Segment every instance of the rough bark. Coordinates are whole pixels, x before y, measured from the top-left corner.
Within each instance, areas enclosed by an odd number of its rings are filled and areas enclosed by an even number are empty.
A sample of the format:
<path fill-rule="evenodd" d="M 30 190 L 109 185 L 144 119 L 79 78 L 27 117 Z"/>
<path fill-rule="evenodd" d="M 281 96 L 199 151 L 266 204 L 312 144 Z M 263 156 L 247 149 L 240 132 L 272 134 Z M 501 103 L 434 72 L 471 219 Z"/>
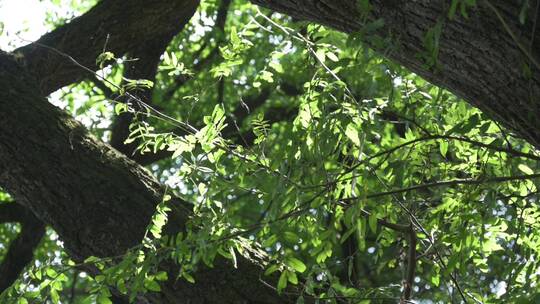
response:
<path fill-rule="evenodd" d="M 435 84 L 443 87 L 463 98 L 509 128 L 536 147 L 540 148 L 540 103 L 540 72 L 519 47 L 507 30 L 509 29 L 537 62 L 540 54 L 540 30 L 533 31 L 535 12 L 532 8 L 524 25 L 520 24 L 518 16 L 522 5 L 521 1 L 494 0 L 490 1 L 509 27 L 506 28 L 486 0 L 479 1 L 477 6 L 469 9 L 469 19 L 464 18 L 458 12 L 453 20 L 446 18 L 451 1 L 442 0 L 432 1 L 398 1 L 372 0 L 367 22 L 382 18 L 385 23 L 377 34 L 391 37 L 392 45 L 390 52 L 385 55 Z M 355 0 L 252 0 L 252 2 L 303 20 L 308 20 L 329 26 L 344 32 L 351 33 L 359 31 L 363 25 L 362 19 Z M 423 41 L 426 33 L 435 26 L 439 19 L 443 20 L 442 34 L 440 38 L 440 48 L 437 67 L 428 67 L 419 55 L 426 51 Z M 529 65 L 533 75 L 528 77 L 524 71 L 524 65 Z M 530 1 L 530 7 L 535 9 L 537 1 Z"/>
<path fill-rule="evenodd" d="M 45 225 L 30 211 L 21 205 L 12 202 L 0 204 L 0 223 L 11 222 L 18 222 L 21 226 L 21 230 L 17 237 L 11 241 L 5 255 L 1 261 L 0 266 L 0 293 L 13 284 L 23 270 L 33 259 L 33 254 L 34 250 L 40 242 L 45 232 Z"/>
<path fill-rule="evenodd" d="M 40 95 L 36 78 L 19 65 L 11 55 L 0 53 L 0 87 L 9 88 L 0 92 L 0 130 L 9 130 L 9 132 L 0 132 L 0 185 L 15 197 L 17 201 L 34 212 L 40 219 L 53 227 L 63 240 L 66 249 L 73 259 L 80 260 L 90 256 L 116 256 L 140 242 L 157 203 L 161 201 L 164 192 L 162 187 L 150 173 L 109 146 L 93 138 L 82 125 L 62 111 L 51 105 Z M 180 299 L 187 303 L 205 303 L 209 302 L 236 303 L 249 302 L 272 303 L 286 301 L 260 281 L 261 269 L 254 263 L 241 259 L 237 270 L 226 260 L 218 260 L 214 268 L 203 268 L 194 275 L 198 284 L 191 284 L 181 280 L 168 282 L 164 293 L 150 296 L 157 303 L 173 303 Z M 189 215 L 188 208 L 177 208 L 170 220 L 182 227 Z M 175 204 L 187 204 L 177 200 Z"/>
<path fill-rule="evenodd" d="M 0 109 L 0 185 L 60 234 L 69 253 L 77 260 L 91 255 L 104 256 L 117 254 L 139 242 L 156 204 L 164 194 L 162 188 L 149 173 L 108 146 L 92 138 L 83 127 L 66 114 L 47 103 L 43 96 L 63 86 L 77 81 L 87 76 L 85 71 L 66 58 L 36 44 L 31 44 L 18 50 L 26 67 L 22 67 L 8 54 L 0 54 Z M 373 7 L 369 19 L 385 18 L 385 26 L 380 33 L 389 33 L 394 38 L 395 48 L 388 56 L 435 83 L 446 87 L 510 127 L 534 145 L 540 148 L 540 134 L 536 117 L 540 112 L 537 99 L 539 88 L 539 72 L 533 68 L 532 78 L 525 77 L 521 66 L 528 61 L 491 10 L 482 5 L 472 11 L 468 20 L 461 18 L 445 22 L 441 39 L 438 69 L 427 68 L 417 55 L 423 51 L 422 39 L 438 18 L 445 18 L 445 1 L 379 1 L 371 1 Z M 102 52 L 109 35 L 106 49 L 120 56 L 159 34 L 173 32 L 199 2 L 194 0 L 120 1 L 104 0 L 86 14 L 40 39 L 37 43 L 58 49 L 90 68 L 95 68 L 95 58 Z M 175 298 L 187 303 L 210 302 L 283 302 L 259 282 L 259 270 L 253 265 L 244 260 L 236 270 L 224 263 L 198 273 L 198 284 L 171 286 L 172 295 L 164 295 L 165 302 Z M 362 25 L 354 0 L 335 1 L 323 0 L 252 0 L 257 3 L 293 16 L 321 23 L 346 32 L 356 32 Z M 520 26 L 518 22 L 518 1 L 493 1 L 511 29 L 522 39 L 530 41 L 530 25 Z M 532 47 L 532 55 L 537 57 L 538 49 Z M 189 215 L 183 214 L 178 216 L 182 222 Z"/>
<path fill-rule="evenodd" d="M 34 78 L 17 64 L 9 55 L 3 53 L 0 57 L 0 86 L 7 89 L 0 91 L 0 129 L 5 131 L 0 133 L 0 184 L 16 198 L 17 202 L 29 208 L 40 218 L 50 225 L 67 240 L 66 247 L 77 259 L 92 255 L 105 256 L 113 255 L 134 245 L 142 236 L 148 222 L 163 194 L 161 187 L 150 174 L 114 150 L 89 136 L 85 128 L 69 116 L 48 103 L 38 92 L 38 85 Z M 141 224 L 134 228 L 130 221 L 136 221 Z"/>
<path fill-rule="evenodd" d="M 112 52 L 118 57 L 130 51 L 136 50 L 143 46 L 159 44 L 163 41 L 168 41 L 183 28 L 186 23 L 190 20 L 198 6 L 200 0 L 157 0 L 153 1 L 137 0 L 123 1 L 103 0 L 85 14 L 73 20 L 67 24 L 43 36 L 37 41 L 14 51 L 24 56 L 28 68 L 34 72 L 38 79 L 41 93 L 47 95 L 64 86 L 81 80 L 89 75 L 87 71 L 83 70 L 68 59 L 42 46 L 48 46 L 69 55 L 83 65 L 93 70 L 97 70 L 96 59 L 104 50 Z"/>

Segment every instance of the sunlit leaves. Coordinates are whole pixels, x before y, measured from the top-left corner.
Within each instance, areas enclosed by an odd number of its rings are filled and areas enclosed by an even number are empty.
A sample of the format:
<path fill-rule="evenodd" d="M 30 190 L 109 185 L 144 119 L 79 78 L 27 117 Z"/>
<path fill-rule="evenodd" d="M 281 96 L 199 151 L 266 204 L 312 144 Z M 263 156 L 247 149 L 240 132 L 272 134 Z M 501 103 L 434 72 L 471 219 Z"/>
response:
<path fill-rule="evenodd" d="M 261 112 L 260 114 L 256 115 L 251 122 L 252 128 L 253 126 L 253 131 L 256 137 L 254 143 L 257 144 L 264 142 L 264 141 L 268 135 L 268 130 L 269 132 L 270 125 L 268 121 L 264 120 L 264 116 Z"/>
<path fill-rule="evenodd" d="M 115 112 L 116 115 L 120 115 L 122 113 L 127 112 L 129 108 L 128 107 L 126 104 L 122 103 L 117 103 L 114 108 Z"/>
<path fill-rule="evenodd" d="M 282 293 L 297 292 L 299 301 L 315 298 L 363 303 L 372 298 L 390 299 L 391 303 L 398 302 L 404 276 L 409 238 L 404 232 L 389 225 L 413 226 L 418 237 L 415 299 L 446 303 L 455 300 L 447 290 L 456 290 L 450 277 L 455 275 L 465 291 L 487 302 L 502 301 L 491 286 L 495 280 L 517 287 L 505 295 L 507 303 L 523 296 L 519 290 L 536 294 L 536 258 L 540 252 L 540 212 L 537 206 L 537 180 L 515 180 L 482 184 L 490 178 L 532 175 L 538 167 L 534 149 L 443 89 L 430 84 L 359 44 L 360 39 L 386 50 L 385 39 L 376 35 L 385 23 L 381 20 L 366 21 L 361 32 L 346 36 L 319 25 L 297 23 L 282 14 L 262 15 L 246 2 L 235 2 L 222 34 L 214 34 L 205 26 L 190 25 L 169 47 L 163 55 L 156 81 L 121 79 L 116 71 L 110 78 L 113 83 L 124 83 L 118 93 L 128 102 L 114 99 L 115 105 L 97 102 L 105 98 L 92 86 L 81 86 L 67 94 L 68 106 L 86 116 L 99 107 L 107 115 L 128 113 L 134 117 L 126 143 L 137 147 L 135 152 L 150 156 L 166 155 L 150 167 L 170 188 L 166 191 L 188 203 L 158 201 L 144 243 L 114 260 L 90 258 L 83 262 L 102 271 L 91 282 L 89 302 L 109 302 L 109 286 L 132 299 L 143 293 L 161 291 L 160 283 L 170 278 L 195 284 L 200 264 L 213 267 L 218 257 L 241 270 L 245 258 L 264 267 L 266 279 Z M 61 267 L 31 270 L 31 282 L 48 282 L 35 294 L 23 293 L 29 302 L 49 292 L 62 298 L 61 285 L 66 283 Z M 436 68 L 439 41 L 444 24 L 439 22 L 424 36 L 422 57 L 429 66 Z M 164 231 L 171 208 L 192 210 L 182 232 L 171 236 Z M 176 279 L 156 267 L 165 258 L 177 263 Z M 152 89 L 152 110 L 130 94 Z M 214 15 L 217 2 L 202 3 L 201 19 Z M 76 90 L 97 94 L 81 108 Z M 452 17 L 470 1 L 452 1 Z M 115 57 L 104 52 L 97 61 L 98 65 Z M 358 1 L 363 12 L 370 9 L 369 1 Z"/>
<path fill-rule="evenodd" d="M 188 136 L 176 138 L 172 143 L 170 143 L 167 149 L 169 151 L 173 151 L 172 157 L 173 159 L 178 157 L 184 153 L 187 152 L 191 152 L 195 147 L 195 145 L 197 141 L 195 137 L 196 136 L 190 135 L 186 135 Z"/>
<path fill-rule="evenodd" d="M 302 273 L 306 270 L 306 265 L 300 260 L 294 257 L 290 257 L 286 259 L 285 263 L 290 267 L 296 271 Z"/>
<path fill-rule="evenodd" d="M 167 71 L 167 76 L 177 76 L 182 75 L 189 76 L 193 76 L 193 72 L 186 67 L 184 63 L 180 62 L 177 56 L 174 52 L 165 52 L 163 55 L 163 64 L 159 66 L 159 71 Z"/>
<path fill-rule="evenodd" d="M 216 67 L 212 70 L 215 77 L 226 77 L 231 76 L 232 72 L 232 68 L 241 64 L 244 62 L 242 54 L 254 45 L 248 38 L 251 34 L 250 28 L 254 27 L 249 25 L 244 28 L 239 34 L 235 26 L 231 27 L 230 32 L 230 37 L 228 45 L 220 48 L 221 54 L 225 60 L 223 63 Z"/>
<path fill-rule="evenodd" d="M 360 147 L 361 144 L 359 132 L 360 129 L 356 125 L 351 123 L 352 124 L 348 124 L 345 130 L 345 134 L 356 146 Z"/>
<path fill-rule="evenodd" d="M 209 152 L 219 143 L 220 139 L 219 135 L 222 129 L 226 126 L 225 119 L 225 113 L 223 109 L 222 105 L 216 105 L 213 111 L 211 116 L 205 116 L 203 120 L 207 125 L 200 130 L 195 136 L 200 144 L 202 148 L 205 152 Z"/>
<path fill-rule="evenodd" d="M 156 211 L 152 218 L 150 226 L 148 230 L 152 235 L 156 239 L 160 239 L 163 228 L 167 222 L 168 218 L 167 211 L 168 213 L 171 209 L 165 204 L 171 199 L 170 195 L 165 195 L 162 202 L 156 206 Z"/>
<path fill-rule="evenodd" d="M 101 70 L 105 65 L 109 63 L 109 61 L 113 60 L 115 59 L 115 55 L 111 52 L 103 52 L 105 53 L 101 53 L 96 59 L 96 65 L 100 67 Z"/>
<path fill-rule="evenodd" d="M 519 170 L 526 174 L 530 175 L 534 174 L 534 171 L 529 167 L 525 164 L 519 164 L 518 167 Z"/>

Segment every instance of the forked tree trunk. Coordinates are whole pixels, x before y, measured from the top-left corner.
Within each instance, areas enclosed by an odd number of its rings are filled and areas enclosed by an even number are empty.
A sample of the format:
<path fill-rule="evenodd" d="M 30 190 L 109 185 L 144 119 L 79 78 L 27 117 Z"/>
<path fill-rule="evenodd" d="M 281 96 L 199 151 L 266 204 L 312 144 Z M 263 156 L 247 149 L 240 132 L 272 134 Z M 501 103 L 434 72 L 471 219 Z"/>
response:
<path fill-rule="evenodd" d="M 22 204 L 57 231 L 61 238 L 67 251 L 73 259 L 80 261 L 90 256 L 117 256 L 140 242 L 156 206 L 162 199 L 164 192 L 162 187 L 148 171 L 107 145 L 94 139 L 82 125 L 64 112 L 49 103 L 37 93 L 39 89 L 34 77 L 18 64 L 11 55 L 0 53 L 0 87 L 6 89 L 0 91 L 0 170 L 0 184 Z M 263 270 L 254 263 L 240 257 L 237 270 L 228 260 L 217 259 L 214 268 L 201 267 L 195 275 L 196 285 L 176 278 L 177 266 L 169 262 L 171 280 L 163 287 L 163 293 L 150 295 L 149 299 L 156 303 L 275 303 L 287 301 L 265 285 L 261 280 Z M 178 208 L 171 216 L 171 221 L 181 228 L 190 214 L 187 208 Z M 177 199 L 176 204 L 187 204 Z"/>

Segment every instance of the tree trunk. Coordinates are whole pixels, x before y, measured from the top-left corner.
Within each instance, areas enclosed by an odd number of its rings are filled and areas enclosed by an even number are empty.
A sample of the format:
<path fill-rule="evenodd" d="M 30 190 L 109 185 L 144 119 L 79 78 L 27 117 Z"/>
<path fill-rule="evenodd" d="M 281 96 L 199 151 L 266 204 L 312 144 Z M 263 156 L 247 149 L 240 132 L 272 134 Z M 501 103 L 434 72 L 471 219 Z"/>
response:
<path fill-rule="evenodd" d="M 199 1 L 194 0 L 120 1 L 104 0 L 88 13 L 40 39 L 37 44 L 31 44 L 16 51 L 22 55 L 23 68 L 16 60 L 19 56 L 0 54 L 0 146 L 0 185 L 59 233 L 68 251 L 76 261 L 91 256 L 107 256 L 119 254 L 140 241 L 157 203 L 163 198 L 163 188 L 148 172 L 113 149 L 90 136 L 82 126 L 66 114 L 48 103 L 43 96 L 63 86 L 81 80 L 88 73 L 63 56 L 41 45 L 46 45 L 62 51 L 86 66 L 95 69 L 95 59 L 106 45 L 108 50 L 120 55 L 157 36 L 170 37 L 183 26 L 182 21 L 192 14 Z M 428 68 L 417 55 L 424 51 L 422 40 L 426 32 L 435 25 L 437 19 L 446 16 L 445 1 L 378 1 L 370 1 L 373 6 L 368 19 L 384 18 L 385 26 L 378 32 L 391 35 L 396 48 L 388 56 L 435 83 L 443 86 L 484 110 L 536 146 L 540 147 L 538 114 L 539 78 L 538 71 L 516 44 L 492 9 L 482 4 L 471 11 L 469 19 L 459 18 L 444 21 L 437 69 Z M 260 268 L 242 259 L 237 270 L 222 261 L 214 268 L 197 272 L 197 284 L 180 283 L 167 289 L 171 294 L 163 295 L 162 301 L 239 303 L 243 302 L 279 303 L 285 301 L 259 281 Z M 251 0 L 256 3 L 293 16 L 321 23 L 346 32 L 358 31 L 362 25 L 355 0 L 332 1 L 328 0 Z M 520 39 L 531 41 L 529 22 L 522 26 L 518 23 L 519 4 L 515 1 L 492 1 L 512 33 Z M 526 64 L 531 64 L 532 76 L 526 78 L 521 67 Z M 176 214 L 181 225 L 190 214 Z M 538 56 L 538 47 L 529 47 L 531 56 Z"/>
<path fill-rule="evenodd" d="M 440 0 L 432 1 L 423 0 L 419 1 L 371 0 L 372 10 L 367 14 L 368 22 L 382 18 L 385 26 L 376 32 L 384 37 L 391 37 L 391 50 L 386 56 L 425 78 L 435 84 L 443 87 L 463 98 L 512 130 L 537 148 L 540 148 L 540 73 L 538 64 L 532 63 L 531 58 L 538 63 L 540 52 L 540 30 L 534 30 L 536 13 L 533 9 L 529 10 L 527 21 L 523 25 L 518 21 L 522 2 L 505 0 L 479 1 L 476 7 L 468 9 L 469 18 L 462 17 L 458 11 L 452 21 L 447 16 L 451 1 Z M 323 24 L 344 32 L 351 33 L 359 31 L 363 25 L 360 11 L 357 6 L 357 0 L 252 0 L 252 2 L 297 18 Z M 436 25 L 439 19 L 442 20 L 442 32 L 440 39 L 438 59 L 436 67 L 428 67 L 420 55 L 427 51 L 423 42 L 426 33 Z M 537 1 L 530 1 L 530 7 L 535 9 Z M 531 75 L 527 75 L 526 66 L 531 70 Z M 527 51 L 523 52 L 518 43 Z"/>
<path fill-rule="evenodd" d="M 51 225 L 63 238 L 66 248 L 74 258 L 79 259 L 92 255 L 107 256 L 118 254 L 140 241 L 157 204 L 162 200 L 163 192 L 160 185 L 148 172 L 113 149 L 91 137 L 83 126 L 68 115 L 50 104 L 39 93 L 38 84 L 32 76 L 19 66 L 11 56 L 4 53 L 0 55 L 0 87 L 4 88 L 0 93 L 0 140 L 0 184 L 16 198 L 17 202 L 26 206 L 45 222 Z"/>
<path fill-rule="evenodd" d="M 163 199 L 164 190 L 150 173 L 114 149 L 92 137 L 83 126 L 64 112 L 49 104 L 43 96 L 90 74 L 73 60 L 92 69 L 96 68 L 95 60 L 105 45 L 118 56 L 138 49 L 142 45 L 158 45 L 169 40 L 185 26 L 197 8 L 199 0 L 154 1 L 150 2 L 135 0 L 123 3 L 104 0 L 84 15 L 46 35 L 33 44 L 20 48 L 10 55 L 0 51 L 0 87 L 7 88 L 0 92 L 0 172 L 0 185 L 21 204 L 27 207 L 59 234 L 66 250 L 74 260 L 81 261 L 90 256 L 115 256 L 140 243 L 157 203 Z M 228 260 L 218 258 L 213 268 L 201 266 L 195 275 L 196 285 L 170 275 L 171 280 L 162 286 L 163 292 L 150 294 L 147 299 L 155 303 L 176 303 L 180 301 L 187 303 L 266 303 L 289 302 L 289 297 L 279 295 L 261 281 L 262 269 L 255 263 L 239 257 L 237 270 Z M 182 228 L 189 215 L 189 206 L 185 205 L 169 216 L 171 224 Z M 162 267 L 169 267 L 171 274 L 178 268 L 167 261 Z M 275 277 L 267 278 L 273 285 Z M 187 204 L 178 200 L 174 204 Z"/>
<path fill-rule="evenodd" d="M 97 70 L 96 59 L 103 51 L 109 51 L 120 57 L 128 52 L 138 49 L 142 46 L 158 45 L 169 42 L 177 33 L 181 31 L 194 14 L 199 4 L 200 0 L 156 0 L 152 1 L 138 0 L 122 1 L 102 0 L 88 12 L 65 25 L 43 36 L 35 42 L 14 51 L 24 56 L 27 66 L 38 78 L 41 93 L 45 96 L 64 86 L 77 82 L 88 76 L 89 72 L 74 64 L 70 59 L 58 54 L 53 48 L 60 51 L 76 60 L 80 64 L 93 70 Z"/>
<path fill-rule="evenodd" d="M 13 195 L 17 201 L 34 212 L 41 220 L 50 225 L 60 236 L 67 251 L 74 260 L 80 261 L 90 256 L 115 256 L 140 243 L 156 205 L 162 200 L 164 192 L 162 187 L 149 172 L 114 149 L 92 137 L 83 126 L 68 115 L 50 104 L 38 94 L 38 84 L 34 77 L 18 64 L 13 56 L 1 52 L 0 57 L 0 87 L 7 88 L 0 91 L 0 131 L 0 164 L 0 183 L 4 189 Z M 172 276 L 163 293 L 150 296 L 156 303 L 175 303 L 179 301 L 187 303 L 254 303 L 274 303 L 287 301 L 261 282 L 262 269 L 252 262 L 241 258 L 236 269 L 226 260 L 218 259 L 214 268 L 203 267 L 195 274 L 196 284 L 191 284 Z M 169 218 L 175 225 L 183 226 L 188 217 L 189 206 L 183 205 L 188 208 L 178 208 Z M 174 204 L 187 204 L 178 200 Z M 170 267 L 173 274 L 175 266 Z"/>

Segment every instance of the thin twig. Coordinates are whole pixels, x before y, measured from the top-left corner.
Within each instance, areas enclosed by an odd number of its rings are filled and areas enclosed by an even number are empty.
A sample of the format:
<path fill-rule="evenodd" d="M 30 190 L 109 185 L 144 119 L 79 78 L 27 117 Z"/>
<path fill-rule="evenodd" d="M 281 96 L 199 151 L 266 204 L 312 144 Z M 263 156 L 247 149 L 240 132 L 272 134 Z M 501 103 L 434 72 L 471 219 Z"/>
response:
<path fill-rule="evenodd" d="M 470 179 L 458 179 L 428 183 L 416 185 L 404 188 L 394 189 L 388 191 L 369 194 L 365 196 L 359 197 L 353 197 L 341 199 L 341 201 L 351 201 L 364 198 L 369 199 L 385 196 L 409 192 L 417 190 L 428 189 L 438 187 L 448 186 L 463 185 L 478 185 L 492 183 L 498 183 L 510 181 L 524 180 L 528 180 L 540 178 L 540 173 L 535 174 L 527 175 L 506 176 L 494 177 L 490 178 Z"/>

